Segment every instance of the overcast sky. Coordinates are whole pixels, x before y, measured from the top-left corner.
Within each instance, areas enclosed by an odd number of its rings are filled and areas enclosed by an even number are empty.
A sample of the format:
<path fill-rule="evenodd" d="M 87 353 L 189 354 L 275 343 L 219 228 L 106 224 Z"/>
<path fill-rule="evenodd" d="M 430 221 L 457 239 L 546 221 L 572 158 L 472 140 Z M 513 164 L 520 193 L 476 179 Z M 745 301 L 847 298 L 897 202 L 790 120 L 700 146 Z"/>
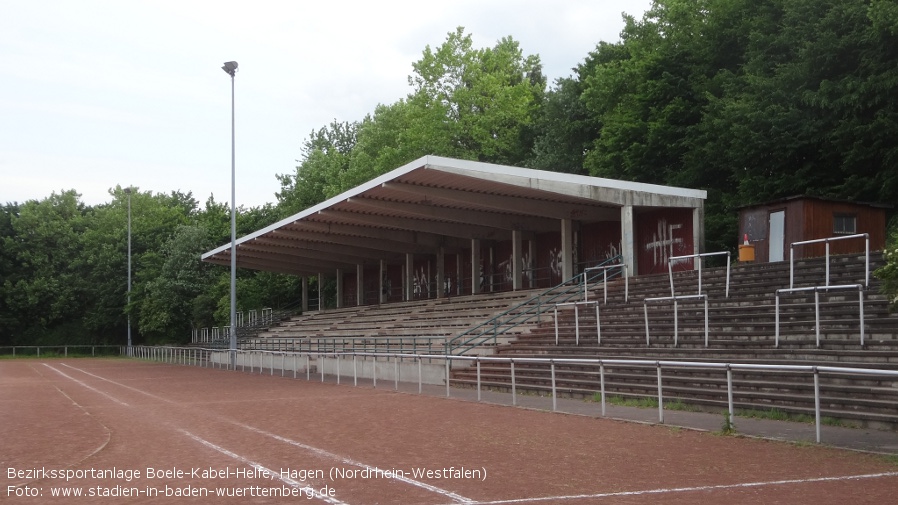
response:
<path fill-rule="evenodd" d="M 619 41 L 623 11 L 640 19 L 652 0 L 470 1 L 239 1 L 92 1 L 0 0 L 0 203 L 46 198 L 52 193 L 75 188 L 89 206 L 110 201 L 109 188 L 132 185 L 152 192 L 191 191 L 201 203 L 212 193 L 219 202 L 230 202 L 230 78 L 220 67 L 226 60 L 240 63 L 236 79 L 236 134 L 237 204 L 249 207 L 277 201 L 274 194 L 280 187 L 275 174 L 293 173 L 308 134 L 333 121 L 360 121 L 380 103 L 391 104 L 411 92 L 407 79 L 426 46 L 438 47 L 458 25 L 473 36 L 475 47 L 491 47 L 504 35 L 518 40 L 525 55 L 539 54 L 550 82 L 568 75 L 600 41 Z"/>

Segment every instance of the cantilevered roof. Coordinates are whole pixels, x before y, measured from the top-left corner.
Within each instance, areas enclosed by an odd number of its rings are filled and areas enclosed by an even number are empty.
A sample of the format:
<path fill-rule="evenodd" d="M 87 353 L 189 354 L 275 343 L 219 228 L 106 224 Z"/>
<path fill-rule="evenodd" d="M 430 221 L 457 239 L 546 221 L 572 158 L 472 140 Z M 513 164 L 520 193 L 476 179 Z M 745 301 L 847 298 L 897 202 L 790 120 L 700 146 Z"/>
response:
<path fill-rule="evenodd" d="M 586 221 L 620 221 L 620 208 L 625 205 L 637 207 L 703 207 L 706 191 L 606 179 L 430 156 L 426 156 L 321 203 L 237 240 L 237 266 L 244 268 L 302 275 L 314 275 L 339 269 L 354 269 L 357 264 L 374 264 L 383 259 L 389 262 L 402 262 L 406 253 L 434 254 L 441 246 L 448 252 L 470 247 L 471 239 L 508 240 L 514 229 L 529 234 L 560 230 L 559 219 Z M 202 255 L 202 261 L 230 266 L 230 242 Z"/>

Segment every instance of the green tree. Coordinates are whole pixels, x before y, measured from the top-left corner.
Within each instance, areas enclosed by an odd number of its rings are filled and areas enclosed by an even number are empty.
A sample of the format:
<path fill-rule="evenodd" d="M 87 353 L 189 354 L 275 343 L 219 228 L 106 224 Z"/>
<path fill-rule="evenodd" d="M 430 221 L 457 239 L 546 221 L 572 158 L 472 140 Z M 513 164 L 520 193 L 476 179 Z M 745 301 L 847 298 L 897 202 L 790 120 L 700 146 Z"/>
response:
<path fill-rule="evenodd" d="M 311 133 L 303 143 L 301 163 L 293 174 L 281 174 L 277 176 L 281 184 L 281 191 L 277 193 L 279 215 L 287 217 L 307 208 L 315 205 L 343 191 L 342 174 L 349 170 L 350 160 L 355 145 L 359 127 L 358 123 L 339 122 L 335 120 L 329 125 Z"/>
<path fill-rule="evenodd" d="M 883 254 L 886 264 L 875 271 L 875 275 L 882 281 L 881 290 L 888 298 L 893 309 L 898 310 L 898 217 L 892 221 L 886 246 Z"/>
<path fill-rule="evenodd" d="M 7 340 L 20 345 L 33 342 L 46 344 L 73 343 L 91 338 L 79 324 L 89 280 L 79 259 L 81 248 L 80 236 L 88 225 L 88 212 L 73 189 L 38 201 L 28 201 L 21 205 L 16 214 L 7 211 L 5 215 L 8 220 L 6 236 L 2 238 L 6 267 L 12 266 L 13 275 L 3 278 L 4 309 L 16 315 L 14 321 L 7 320 Z"/>
<path fill-rule="evenodd" d="M 411 116 L 424 124 L 413 124 L 425 137 L 422 146 L 433 146 L 433 153 L 460 158 L 514 165 L 529 159 L 534 139 L 534 124 L 545 93 L 546 82 L 538 55 L 524 56 L 518 42 L 509 37 L 502 38 L 493 48 L 474 49 L 470 35 L 460 28 L 450 33 L 445 42 L 435 50 L 427 46 L 421 59 L 412 65 L 416 73 L 408 78 L 414 90 L 407 101 L 418 113 Z"/>
<path fill-rule="evenodd" d="M 145 296 L 140 300 L 139 313 L 139 329 L 149 342 L 186 342 L 193 327 L 195 300 L 203 295 L 209 288 L 214 278 L 209 265 L 200 261 L 200 255 L 212 247 L 205 228 L 198 226 L 181 225 L 177 228 L 172 236 L 163 246 L 160 253 L 162 260 L 158 275 L 147 282 L 144 290 Z"/>
<path fill-rule="evenodd" d="M 9 345 L 13 343 L 13 336 L 23 329 L 24 323 L 20 319 L 18 314 L 7 305 L 7 289 L 11 289 L 18 281 L 23 272 L 17 265 L 17 257 L 18 241 L 13 223 L 19 215 L 19 205 L 15 203 L 7 203 L 0 210 L 0 281 L 0 321 L 0 345 Z"/>

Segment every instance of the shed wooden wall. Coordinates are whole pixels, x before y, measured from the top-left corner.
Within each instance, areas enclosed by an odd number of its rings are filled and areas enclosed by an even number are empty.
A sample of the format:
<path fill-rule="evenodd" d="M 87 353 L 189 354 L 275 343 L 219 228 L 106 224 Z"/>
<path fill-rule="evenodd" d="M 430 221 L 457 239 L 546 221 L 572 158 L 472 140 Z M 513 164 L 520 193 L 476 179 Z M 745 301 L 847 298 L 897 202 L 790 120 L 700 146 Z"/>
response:
<path fill-rule="evenodd" d="M 886 229 L 886 213 L 884 208 L 867 205 L 805 198 L 784 201 L 742 209 L 739 218 L 739 244 L 747 233 L 751 245 L 755 245 L 755 254 L 756 262 L 769 262 L 769 217 L 772 212 L 785 211 L 785 236 L 783 257 L 788 261 L 790 244 L 796 242 L 834 237 L 834 214 L 852 214 L 857 216 L 857 233 L 866 233 L 870 235 L 870 250 L 880 250 L 885 247 Z M 831 254 L 844 254 L 864 252 L 864 239 L 850 239 L 831 242 Z M 824 256 L 825 252 L 825 244 L 813 244 L 795 247 L 795 259 Z"/>

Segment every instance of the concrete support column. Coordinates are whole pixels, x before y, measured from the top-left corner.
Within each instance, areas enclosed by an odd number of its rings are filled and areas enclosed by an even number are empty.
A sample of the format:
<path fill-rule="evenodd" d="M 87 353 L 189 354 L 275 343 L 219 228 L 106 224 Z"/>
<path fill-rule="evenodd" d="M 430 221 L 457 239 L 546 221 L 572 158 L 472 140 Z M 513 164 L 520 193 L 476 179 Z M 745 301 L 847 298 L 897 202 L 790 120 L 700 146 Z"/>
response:
<path fill-rule="evenodd" d="M 406 255 L 405 267 L 404 271 L 405 273 L 403 281 L 404 285 L 405 300 L 412 300 L 413 296 L 414 261 L 414 255 L 408 252 Z"/>
<path fill-rule="evenodd" d="M 323 294 L 322 292 L 323 288 L 323 283 L 324 277 L 323 273 L 319 272 L 317 278 L 317 283 L 318 305 L 318 312 L 323 311 L 324 306 L 324 302 L 322 298 Z"/>
<path fill-rule="evenodd" d="M 471 239 L 471 267 L 472 271 L 471 280 L 472 284 L 471 289 L 472 294 L 476 294 L 480 293 L 480 287 L 481 273 L 480 269 L 481 265 L 481 244 L 479 239 Z"/>
<path fill-rule="evenodd" d="M 361 306 L 364 305 L 365 298 L 364 297 L 364 264 L 356 264 L 356 280 L 357 288 L 356 290 L 357 306 Z"/>
<path fill-rule="evenodd" d="M 562 280 L 565 281 L 572 278 L 574 274 L 573 255 L 573 244 L 574 246 L 572 220 L 568 219 L 561 219 L 561 237 L 562 259 Z"/>
<path fill-rule="evenodd" d="M 522 261 L 522 234 L 520 230 L 512 230 L 512 266 L 513 290 L 517 291 L 522 289 L 523 284 L 522 283 L 523 272 Z"/>
<path fill-rule="evenodd" d="M 463 269 L 463 255 L 460 253 L 456 253 L 456 272 L 455 281 L 453 284 L 453 294 L 461 294 L 461 282 L 463 278 L 462 267 Z"/>
<path fill-rule="evenodd" d="M 343 308 L 343 269 L 336 269 L 336 276 L 337 277 L 336 284 L 336 308 Z"/>
<path fill-rule="evenodd" d="M 636 275 L 638 272 L 635 238 L 635 222 L 634 209 L 632 205 L 626 205 L 621 208 L 621 253 L 623 263 L 628 266 L 629 275 Z"/>
<path fill-rule="evenodd" d="M 436 256 L 437 265 L 436 266 L 436 297 L 439 298 L 445 296 L 445 249 L 441 246 L 438 250 Z"/>
<path fill-rule="evenodd" d="M 703 208 L 699 207 L 693 209 L 693 236 L 694 250 L 693 254 L 700 254 L 704 252 L 704 215 Z M 698 262 L 694 262 L 697 268 Z"/>
<path fill-rule="evenodd" d="M 301 276 L 301 309 L 303 313 L 308 312 L 309 308 L 309 293 L 308 289 L 309 285 L 307 276 Z"/>
<path fill-rule="evenodd" d="M 378 299 L 381 304 L 387 303 L 389 294 L 388 289 L 387 282 L 387 265 L 386 260 L 380 260 L 379 264 Z"/>

